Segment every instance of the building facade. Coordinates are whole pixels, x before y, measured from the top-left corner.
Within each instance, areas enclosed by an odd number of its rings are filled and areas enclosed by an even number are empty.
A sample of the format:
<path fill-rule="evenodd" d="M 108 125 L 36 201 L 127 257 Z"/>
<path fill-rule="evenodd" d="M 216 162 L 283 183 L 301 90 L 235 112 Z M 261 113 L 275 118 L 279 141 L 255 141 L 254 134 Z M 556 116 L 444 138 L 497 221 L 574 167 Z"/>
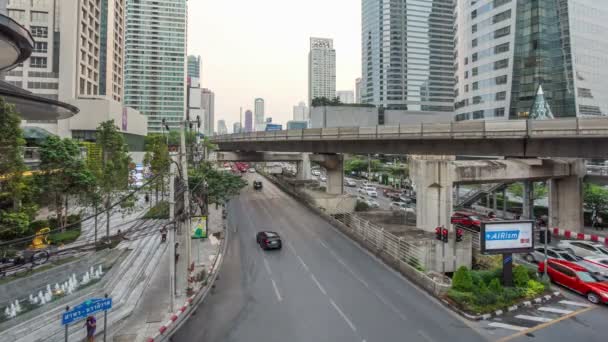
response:
<path fill-rule="evenodd" d="M 253 114 L 251 110 L 246 110 L 245 115 L 245 126 L 244 128 L 245 132 L 253 132 Z"/>
<path fill-rule="evenodd" d="M 186 103 L 186 31 L 187 13 L 186 0 L 128 0 L 127 7 L 126 52 L 125 81 L 125 104 L 137 109 L 148 116 L 149 132 L 161 132 L 161 123 L 164 118 L 169 126 L 177 126 L 184 118 Z"/>
<path fill-rule="evenodd" d="M 355 103 L 355 97 L 354 92 L 350 90 L 345 90 L 347 91 L 337 91 L 336 93 L 336 97 L 338 97 L 340 99 L 341 103 L 347 104 L 351 104 Z"/>
<path fill-rule="evenodd" d="M 217 133 L 219 135 L 224 135 L 228 133 L 228 132 L 225 120 L 218 120 L 217 127 L 218 128 Z"/>
<path fill-rule="evenodd" d="M 361 78 L 357 78 L 355 82 L 355 103 L 359 104 L 362 103 L 362 80 Z"/>
<path fill-rule="evenodd" d="M 400 1 L 388 0 L 362 0 L 362 102 L 392 109 L 418 111 L 449 112 L 453 111 L 453 87 L 454 83 L 453 66 L 453 0 L 432 0 L 422 1 L 404 0 Z"/>
<path fill-rule="evenodd" d="M 308 81 L 309 95 L 309 106 L 311 105 L 314 98 L 321 97 L 325 97 L 331 100 L 336 94 L 336 52 L 333 47 L 333 40 L 324 38 L 310 38 L 309 67 L 309 77 Z"/>
<path fill-rule="evenodd" d="M 234 123 L 233 124 L 233 133 L 242 133 L 241 127 L 241 123 L 240 122 L 236 122 Z"/>
<path fill-rule="evenodd" d="M 187 76 L 190 78 L 196 78 L 200 79 L 200 73 L 201 57 L 199 56 L 189 55 L 187 58 Z"/>
<path fill-rule="evenodd" d="M 260 98 L 256 98 L 254 101 L 254 125 L 255 131 L 263 131 L 265 127 L 264 123 L 265 117 L 265 103 L 264 99 Z"/>
<path fill-rule="evenodd" d="M 545 0 L 541 1 L 483 0 L 471 5 L 468 1 L 458 1 L 455 8 L 456 26 L 455 115 L 455 120 L 496 119 L 527 119 L 538 89 L 542 85 L 545 97 L 555 117 L 596 116 L 608 114 L 608 71 L 603 67 L 608 61 L 608 39 L 601 33 L 608 32 L 608 3 L 602 1 L 584 0 Z"/>
<path fill-rule="evenodd" d="M 215 112 L 215 94 L 209 89 L 203 87 L 201 95 L 201 107 L 203 110 L 203 133 L 208 136 L 212 136 L 214 132 Z"/>
<path fill-rule="evenodd" d="M 308 119 L 308 108 L 305 103 L 306 102 L 300 102 L 298 105 L 293 107 L 293 120 L 296 121 L 307 121 Z"/>
<path fill-rule="evenodd" d="M 303 121 L 293 120 L 287 122 L 287 130 L 306 129 L 308 128 L 308 121 Z"/>

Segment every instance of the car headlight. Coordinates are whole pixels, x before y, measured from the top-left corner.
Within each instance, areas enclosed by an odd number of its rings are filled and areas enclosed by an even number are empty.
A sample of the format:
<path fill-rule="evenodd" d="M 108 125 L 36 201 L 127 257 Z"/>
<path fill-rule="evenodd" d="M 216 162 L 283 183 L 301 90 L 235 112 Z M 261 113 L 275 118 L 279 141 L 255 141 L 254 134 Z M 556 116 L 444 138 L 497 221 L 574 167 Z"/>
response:
<path fill-rule="evenodd" d="M 600 295 L 605 298 L 608 298 L 608 292 L 602 291 L 600 291 Z"/>

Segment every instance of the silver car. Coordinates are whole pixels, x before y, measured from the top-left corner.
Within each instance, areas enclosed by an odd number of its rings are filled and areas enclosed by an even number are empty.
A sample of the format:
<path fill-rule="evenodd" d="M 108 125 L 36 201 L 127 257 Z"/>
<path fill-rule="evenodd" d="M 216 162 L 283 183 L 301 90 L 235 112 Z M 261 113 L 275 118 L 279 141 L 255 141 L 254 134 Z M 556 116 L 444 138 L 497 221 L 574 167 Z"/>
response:
<path fill-rule="evenodd" d="M 578 256 L 582 257 L 599 256 L 608 256 L 608 249 L 603 245 L 599 243 L 590 242 L 586 241 L 568 240 L 563 240 L 558 243 L 557 247 L 558 247 Z"/>
<path fill-rule="evenodd" d="M 559 248 L 547 247 L 547 257 L 557 259 L 564 260 L 572 262 L 576 262 L 580 259 L 571 253 L 564 249 Z M 543 261 L 545 257 L 545 251 L 544 247 L 536 247 L 534 251 L 525 255 L 524 258 L 527 261 L 531 263 L 537 263 Z"/>

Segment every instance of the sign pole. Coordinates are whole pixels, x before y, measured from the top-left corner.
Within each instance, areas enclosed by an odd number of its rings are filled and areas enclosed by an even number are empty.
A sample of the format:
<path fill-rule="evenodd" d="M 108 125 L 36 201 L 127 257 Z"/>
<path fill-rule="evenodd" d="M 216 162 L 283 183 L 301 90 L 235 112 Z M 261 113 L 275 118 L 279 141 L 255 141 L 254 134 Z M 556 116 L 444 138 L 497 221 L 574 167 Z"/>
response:
<path fill-rule="evenodd" d="M 513 285 L 513 262 L 512 253 L 507 253 L 503 254 L 503 282 L 505 287 L 512 287 Z"/>
<path fill-rule="evenodd" d="M 104 311 L 104 319 L 103 342 L 106 342 L 107 330 L 107 316 L 108 318 L 107 312 L 109 311 L 105 310 Z M 104 297 L 104 298 L 108 298 L 107 292 Z"/>
<path fill-rule="evenodd" d="M 65 342 L 68 342 L 68 324 L 66 324 L 65 327 Z M 65 306 L 67 307 L 65 309 L 67 313 L 69 310 L 69 306 Z"/>

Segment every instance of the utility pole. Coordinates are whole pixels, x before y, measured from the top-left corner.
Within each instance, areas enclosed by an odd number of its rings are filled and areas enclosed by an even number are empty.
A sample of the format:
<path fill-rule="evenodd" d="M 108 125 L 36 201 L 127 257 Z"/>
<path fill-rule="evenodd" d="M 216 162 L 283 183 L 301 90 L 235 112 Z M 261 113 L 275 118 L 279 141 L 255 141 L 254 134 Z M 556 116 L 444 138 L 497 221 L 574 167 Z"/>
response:
<path fill-rule="evenodd" d="M 170 222 L 171 226 L 169 234 L 169 248 L 172 252 L 172 256 L 170 256 L 170 295 L 170 312 L 174 312 L 174 306 L 176 289 L 175 286 L 176 270 L 175 254 L 176 256 L 175 239 L 176 228 L 175 217 L 175 185 L 176 165 L 173 161 L 170 165 L 169 186 L 169 210 Z M 174 160 L 175 155 L 173 154 L 169 157 Z"/>
<path fill-rule="evenodd" d="M 180 134 L 180 161 L 182 173 L 182 180 L 184 187 L 184 192 L 183 196 L 184 204 L 184 217 L 182 223 L 182 234 L 184 246 L 186 250 L 186 276 L 187 278 L 189 273 L 188 271 L 192 261 L 191 258 L 191 235 L 190 233 L 191 227 L 189 194 L 188 177 L 188 165 L 186 149 L 186 139 L 185 134 L 186 128 L 189 124 L 189 121 L 184 121 L 182 127 Z"/>

